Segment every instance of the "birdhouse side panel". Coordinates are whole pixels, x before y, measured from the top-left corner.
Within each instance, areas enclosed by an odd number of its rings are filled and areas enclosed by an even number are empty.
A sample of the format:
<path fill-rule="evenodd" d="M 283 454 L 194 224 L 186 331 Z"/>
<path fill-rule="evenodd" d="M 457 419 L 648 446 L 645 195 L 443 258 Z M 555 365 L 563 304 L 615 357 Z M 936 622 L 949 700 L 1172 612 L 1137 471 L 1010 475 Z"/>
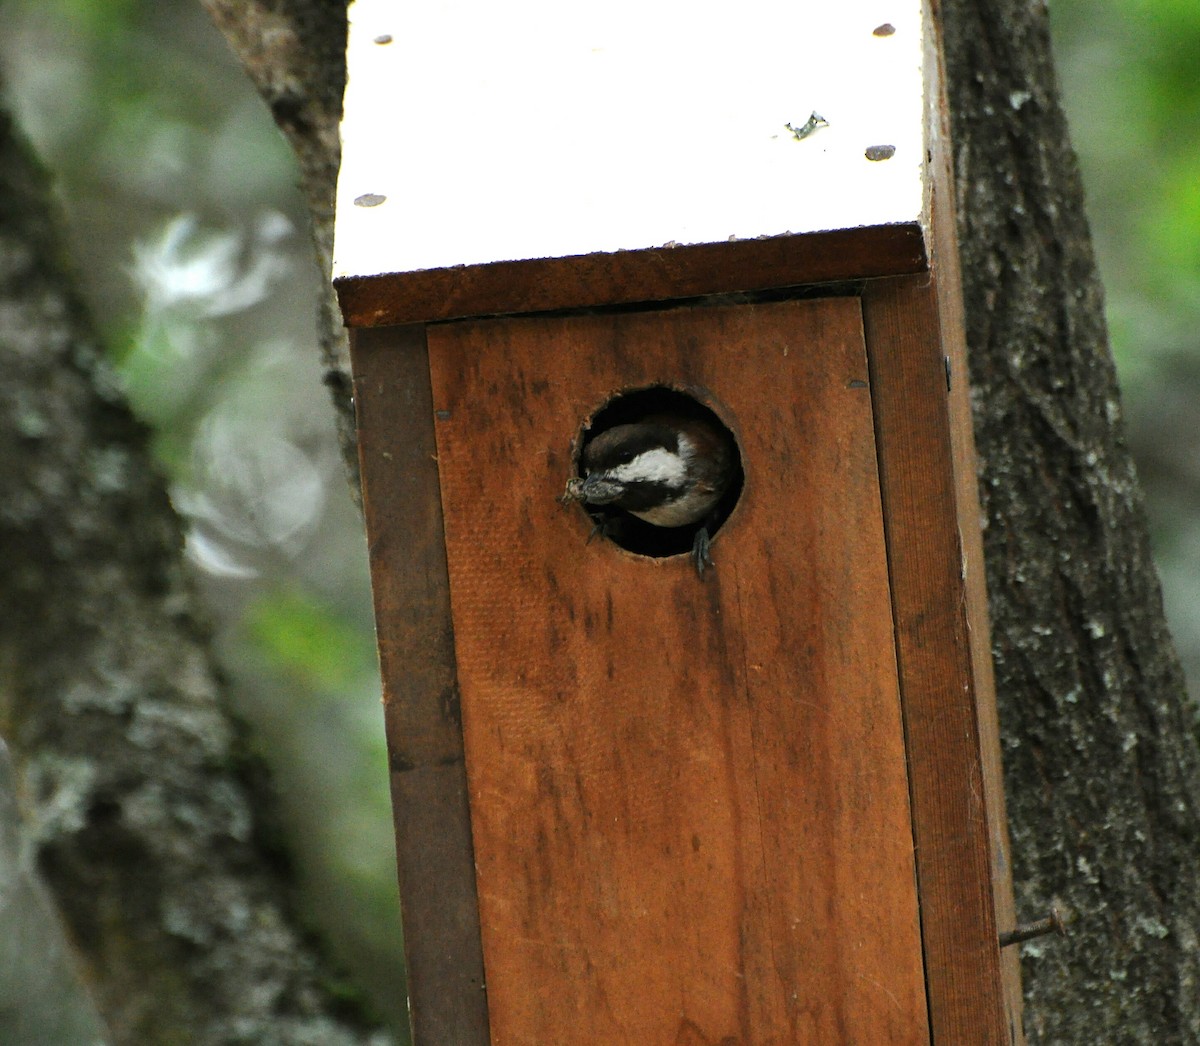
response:
<path fill-rule="evenodd" d="M 962 512 L 955 493 L 964 483 L 953 454 L 952 406 L 966 407 L 964 366 L 952 358 L 948 373 L 944 329 L 937 305 L 937 286 L 929 279 L 899 278 L 868 285 L 864 298 L 878 432 L 882 444 L 881 473 L 906 734 L 910 748 L 910 773 L 927 974 L 935 1041 L 999 1046 L 1017 1040 L 1005 1012 L 1006 987 L 998 938 L 994 873 L 989 835 L 998 826 L 988 810 L 989 789 L 981 747 L 981 713 L 994 714 L 994 706 L 978 704 L 981 683 L 972 660 L 972 627 L 987 627 L 969 616 L 982 595 L 983 575 L 964 554 L 972 526 L 978 533 L 979 517 Z"/>
<path fill-rule="evenodd" d="M 416 1042 L 487 1046 L 489 1037 L 453 640 L 424 327 L 410 326 L 352 332 L 351 341 L 364 513 L 368 529 L 396 839 L 411 1022 Z"/>

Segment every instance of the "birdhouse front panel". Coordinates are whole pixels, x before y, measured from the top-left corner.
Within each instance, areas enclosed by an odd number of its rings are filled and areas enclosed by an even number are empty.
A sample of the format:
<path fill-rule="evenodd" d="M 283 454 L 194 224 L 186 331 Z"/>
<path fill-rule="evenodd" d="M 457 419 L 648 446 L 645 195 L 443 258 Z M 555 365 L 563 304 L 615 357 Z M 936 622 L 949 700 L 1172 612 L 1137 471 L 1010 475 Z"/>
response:
<path fill-rule="evenodd" d="M 599 315 L 482 320 L 428 327 L 428 354 L 491 1036 L 494 1043 L 860 1043 L 912 1044 L 929 1042 L 905 752 L 868 370 L 859 298 L 835 297 L 755 305 L 688 307 Z M 656 555 L 628 551 L 561 494 L 577 470 L 581 441 L 612 399 L 658 390 L 707 406 L 735 437 L 745 477 L 740 496 L 711 541 L 712 566 L 701 575 L 690 552 Z"/>

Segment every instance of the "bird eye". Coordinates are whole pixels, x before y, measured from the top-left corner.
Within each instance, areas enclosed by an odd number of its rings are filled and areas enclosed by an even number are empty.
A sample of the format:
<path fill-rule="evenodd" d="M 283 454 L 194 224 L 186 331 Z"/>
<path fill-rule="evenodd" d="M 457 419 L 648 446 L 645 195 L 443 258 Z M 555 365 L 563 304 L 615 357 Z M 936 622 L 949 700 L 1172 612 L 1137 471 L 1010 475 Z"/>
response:
<path fill-rule="evenodd" d="M 623 465 L 632 462 L 635 456 L 633 452 L 629 450 L 622 450 L 617 457 L 617 463 Z"/>

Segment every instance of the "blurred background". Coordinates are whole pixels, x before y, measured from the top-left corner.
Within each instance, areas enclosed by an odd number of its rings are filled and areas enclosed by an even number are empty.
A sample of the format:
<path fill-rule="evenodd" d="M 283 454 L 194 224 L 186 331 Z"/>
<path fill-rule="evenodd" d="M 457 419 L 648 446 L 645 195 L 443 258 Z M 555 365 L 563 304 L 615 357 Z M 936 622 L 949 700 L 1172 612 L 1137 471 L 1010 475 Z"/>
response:
<path fill-rule="evenodd" d="M 239 67 L 195 0 L 7 0 L 0 52 L 12 107 L 57 182 L 79 275 L 135 409 L 155 430 L 157 450 L 189 528 L 188 552 L 217 626 L 220 653 L 238 705 L 274 773 L 304 880 L 308 917 L 333 941 L 341 961 L 398 1029 L 403 1026 L 402 968 L 386 766 L 364 538 L 343 478 L 314 338 L 318 283 L 290 153 Z M 1200 4 L 1190 0 L 1056 0 L 1051 5 L 1064 98 L 1085 177 L 1133 449 L 1144 481 L 1168 612 L 1194 695 L 1200 690 L 1200 80 Z"/>

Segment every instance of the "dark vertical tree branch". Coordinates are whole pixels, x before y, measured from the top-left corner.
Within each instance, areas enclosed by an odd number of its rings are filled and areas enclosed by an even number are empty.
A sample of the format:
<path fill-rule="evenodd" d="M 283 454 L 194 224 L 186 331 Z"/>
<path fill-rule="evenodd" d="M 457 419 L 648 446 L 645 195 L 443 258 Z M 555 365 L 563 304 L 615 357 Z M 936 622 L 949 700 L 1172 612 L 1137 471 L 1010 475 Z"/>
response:
<path fill-rule="evenodd" d="M 345 79 L 346 0 L 200 0 L 229 43 L 297 155 L 301 187 L 311 213 L 314 244 L 325 287 L 318 311 L 318 331 L 326 382 L 332 396 L 343 458 L 355 498 L 358 494 L 358 471 L 348 343 L 331 282 L 334 223 L 334 200 L 340 156 L 339 128 Z"/>
<path fill-rule="evenodd" d="M 113 383 L 70 281 L 52 218 L 47 179 L 0 110 L 0 490 L 0 603 L 4 608 L 0 661 L 6 667 L 0 726 L 13 748 L 16 775 L 40 869 L 57 899 L 115 1043 L 360 1043 L 380 1040 L 336 1004 L 332 973 L 295 922 L 288 901 L 287 869 L 259 833 L 262 799 L 248 785 L 251 774 L 221 700 L 221 687 L 182 567 L 181 531 L 141 426 L 131 417 Z"/>
<path fill-rule="evenodd" d="M 1060 901 L 1074 914 L 1071 938 L 1024 945 L 1028 1032 L 1032 1042 L 1200 1042 L 1200 863 L 1198 859 L 1200 767 L 1190 704 L 1165 624 L 1136 474 L 1123 435 L 1119 398 L 1078 170 L 1058 97 L 1045 6 L 1013 0 L 947 0 L 942 4 L 953 127 L 966 310 L 986 529 L 985 536 L 1018 905 L 1030 919 Z"/>

